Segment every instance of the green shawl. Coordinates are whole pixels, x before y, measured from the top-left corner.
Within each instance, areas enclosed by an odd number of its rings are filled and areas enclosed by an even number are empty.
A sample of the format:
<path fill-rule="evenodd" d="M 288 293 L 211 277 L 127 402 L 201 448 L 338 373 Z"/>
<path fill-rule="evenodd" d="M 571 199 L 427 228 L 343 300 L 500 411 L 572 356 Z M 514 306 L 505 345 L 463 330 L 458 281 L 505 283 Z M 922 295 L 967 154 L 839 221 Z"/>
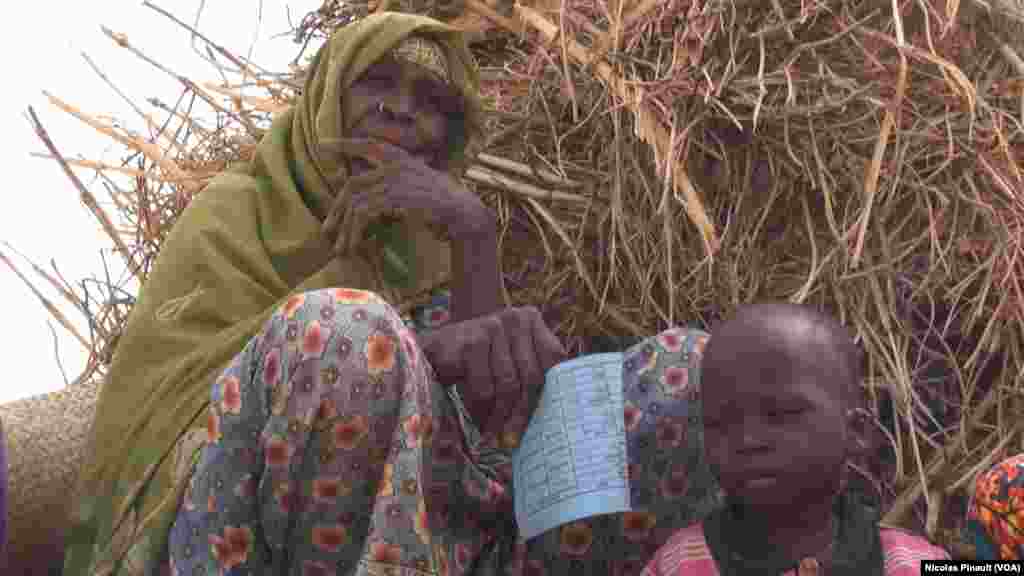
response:
<path fill-rule="evenodd" d="M 452 82 L 464 95 L 467 111 L 451 144 L 453 171 L 463 168 L 467 143 L 480 132 L 477 72 L 460 31 L 425 17 L 382 12 L 339 29 L 320 50 L 312 63 L 302 94 L 291 109 L 275 119 L 249 164 L 217 176 L 191 203 L 173 227 L 131 313 L 100 394 L 89 451 L 72 506 L 65 575 L 150 572 L 164 551 L 166 536 L 191 466 L 205 437 L 206 412 L 214 380 L 292 293 L 342 286 L 377 291 L 398 307 L 448 281 L 449 247 L 419 224 L 401 228 L 403 255 L 418 271 L 407 286 L 392 289 L 383 280 L 380 250 L 344 259 L 333 258 L 319 228 L 335 192 L 329 182 L 344 181 L 347 160 L 321 151 L 321 145 L 345 134 L 341 102 L 348 86 L 371 64 L 412 34 L 430 37 L 446 50 Z"/>

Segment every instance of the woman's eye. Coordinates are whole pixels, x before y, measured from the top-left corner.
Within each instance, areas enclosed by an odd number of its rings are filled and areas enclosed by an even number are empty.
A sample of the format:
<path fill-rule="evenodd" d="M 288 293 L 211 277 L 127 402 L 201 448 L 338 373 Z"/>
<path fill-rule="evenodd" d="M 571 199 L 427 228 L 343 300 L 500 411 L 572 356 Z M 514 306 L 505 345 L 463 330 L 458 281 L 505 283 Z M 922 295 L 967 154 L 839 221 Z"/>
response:
<path fill-rule="evenodd" d="M 768 411 L 768 415 L 772 417 L 788 417 L 797 416 L 802 414 L 807 410 L 804 408 L 776 408 Z"/>
<path fill-rule="evenodd" d="M 359 78 L 358 83 L 376 87 L 387 87 L 391 85 L 393 81 L 393 75 L 386 70 L 377 68 L 370 68 Z"/>
<path fill-rule="evenodd" d="M 421 92 L 417 99 L 420 108 L 427 111 L 440 113 L 441 111 L 442 102 L 440 98 L 430 93 L 423 93 Z"/>
<path fill-rule="evenodd" d="M 420 105 L 433 111 L 446 115 L 450 115 L 454 114 L 458 98 L 452 90 L 433 81 L 422 81 L 416 87 L 416 89 Z"/>
<path fill-rule="evenodd" d="M 388 76 L 381 74 L 376 74 L 374 75 L 370 75 L 364 78 L 363 82 L 366 84 L 377 87 L 385 87 L 390 86 L 391 80 Z"/>

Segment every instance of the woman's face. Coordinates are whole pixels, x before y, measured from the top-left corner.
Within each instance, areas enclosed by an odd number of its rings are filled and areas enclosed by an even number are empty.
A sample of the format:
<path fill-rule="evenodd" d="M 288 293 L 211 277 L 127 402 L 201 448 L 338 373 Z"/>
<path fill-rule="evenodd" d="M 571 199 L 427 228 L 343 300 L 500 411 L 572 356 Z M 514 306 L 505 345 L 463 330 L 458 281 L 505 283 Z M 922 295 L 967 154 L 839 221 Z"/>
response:
<path fill-rule="evenodd" d="M 348 137 L 384 140 L 401 148 L 436 169 L 446 170 L 449 155 L 448 144 L 450 119 L 460 113 L 461 98 L 454 88 L 444 83 L 435 75 L 421 66 L 387 55 L 368 68 L 350 87 L 344 99 L 344 113 L 351 126 Z M 356 162 L 356 170 L 368 168 L 368 164 Z"/>

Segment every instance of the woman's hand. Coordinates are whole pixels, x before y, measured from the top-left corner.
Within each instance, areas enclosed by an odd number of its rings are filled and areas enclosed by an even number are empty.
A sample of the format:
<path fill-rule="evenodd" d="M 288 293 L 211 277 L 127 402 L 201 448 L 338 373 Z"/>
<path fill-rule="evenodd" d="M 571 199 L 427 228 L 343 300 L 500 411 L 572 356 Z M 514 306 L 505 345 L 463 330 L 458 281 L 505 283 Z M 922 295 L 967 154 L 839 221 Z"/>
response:
<path fill-rule="evenodd" d="M 536 307 L 507 309 L 465 322 L 449 324 L 420 338 L 421 347 L 442 385 L 462 382 L 458 390 L 473 421 L 484 436 L 496 439 L 500 447 L 507 448 L 515 447 L 531 416 L 543 386 L 546 371 L 566 358 L 566 352 L 556 336 L 548 329 Z"/>
<path fill-rule="evenodd" d="M 492 314 L 504 306 L 499 262 L 496 217 L 476 195 L 447 173 L 433 169 L 423 160 L 398 147 L 379 140 L 347 139 L 339 142 L 340 149 L 352 162 L 357 173 L 349 177 L 324 222 L 323 230 L 337 256 L 351 255 L 366 238 L 368 225 L 391 217 L 419 219 L 451 240 L 451 272 L 452 318 L 457 322 Z"/>
<path fill-rule="evenodd" d="M 477 196 L 448 174 L 431 168 L 425 161 L 396 146 L 380 140 L 358 139 L 346 139 L 339 143 L 340 151 L 353 160 L 353 165 L 366 166 L 359 161 L 365 159 L 368 168 L 348 177 L 344 192 L 338 195 L 325 220 L 323 230 L 338 255 L 350 255 L 365 240 L 368 226 L 384 219 L 414 218 L 438 230 L 453 241 L 464 241 L 487 234 L 495 228 L 495 218 Z"/>

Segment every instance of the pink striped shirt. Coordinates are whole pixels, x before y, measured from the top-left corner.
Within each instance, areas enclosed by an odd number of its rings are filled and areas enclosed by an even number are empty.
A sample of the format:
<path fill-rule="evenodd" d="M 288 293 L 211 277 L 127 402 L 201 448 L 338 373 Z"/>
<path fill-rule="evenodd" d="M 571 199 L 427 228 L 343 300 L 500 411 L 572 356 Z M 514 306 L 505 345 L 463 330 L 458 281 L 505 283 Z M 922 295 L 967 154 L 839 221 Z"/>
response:
<path fill-rule="evenodd" d="M 718 572 L 716 564 L 707 545 L 701 524 L 695 524 L 677 532 L 658 550 L 642 572 L 641 576 L 718 576 Z M 887 576 L 917 576 L 920 572 L 920 561 L 927 559 L 949 559 L 946 551 L 930 544 L 923 539 L 902 530 L 883 528 L 880 533 L 884 557 L 884 571 Z M 783 576 L 797 576 L 796 571 L 789 571 Z"/>

